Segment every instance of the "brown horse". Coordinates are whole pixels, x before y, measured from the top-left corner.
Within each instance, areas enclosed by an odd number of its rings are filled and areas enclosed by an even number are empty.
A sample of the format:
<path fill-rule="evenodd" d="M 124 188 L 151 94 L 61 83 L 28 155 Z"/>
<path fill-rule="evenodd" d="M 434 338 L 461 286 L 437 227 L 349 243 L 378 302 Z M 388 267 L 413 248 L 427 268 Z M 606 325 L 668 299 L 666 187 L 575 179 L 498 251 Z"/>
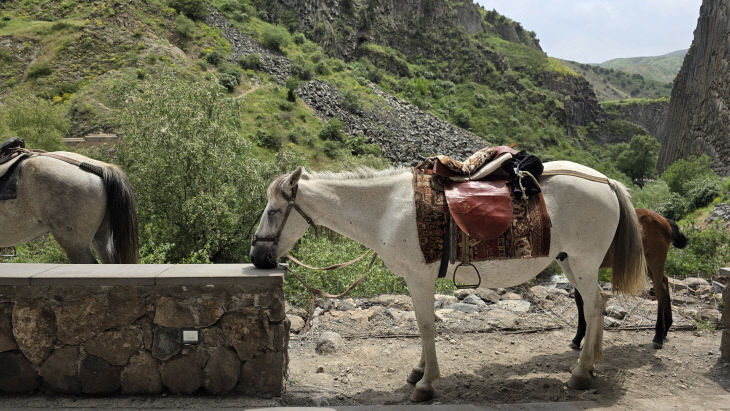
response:
<path fill-rule="evenodd" d="M 636 209 L 642 233 L 642 242 L 649 275 L 654 286 L 654 291 L 658 302 L 657 319 L 653 341 L 654 348 L 659 349 L 663 347 L 663 342 L 672 323 L 671 301 L 669 291 L 668 280 L 664 272 L 664 267 L 670 244 L 681 249 L 686 247 L 687 239 L 679 230 L 675 222 L 662 216 L 654 211 L 646 209 Z M 578 349 L 585 334 L 586 326 L 583 310 L 583 301 L 580 294 L 576 289 L 575 296 L 579 318 L 578 329 L 576 335 L 570 344 L 571 348 Z M 601 266 L 605 268 L 610 267 L 613 252 L 610 248 Z"/>

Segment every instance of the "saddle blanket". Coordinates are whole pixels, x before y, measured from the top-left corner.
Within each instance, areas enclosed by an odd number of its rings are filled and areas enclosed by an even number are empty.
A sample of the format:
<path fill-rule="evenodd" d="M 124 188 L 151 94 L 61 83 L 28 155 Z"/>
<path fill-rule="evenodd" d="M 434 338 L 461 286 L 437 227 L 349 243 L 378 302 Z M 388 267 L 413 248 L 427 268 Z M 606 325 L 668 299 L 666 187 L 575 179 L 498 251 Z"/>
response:
<path fill-rule="evenodd" d="M 527 201 L 512 196 L 513 215 L 511 223 L 506 231 L 498 237 L 489 241 L 481 241 L 470 238 L 472 252 L 471 261 L 530 258 L 548 256 L 550 245 L 550 221 L 542 193 L 530 196 Z M 414 193 L 419 241 L 422 252 L 427 263 L 441 261 L 444 244 L 444 236 L 449 216 L 448 207 L 443 189 L 434 189 L 432 182 L 434 176 L 415 169 L 414 174 Z M 457 259 L 461 260 L 462 247 L 458 247 Z"/>
<path fill-rule="evenodd" d="M 31 155 L 28 154 L 21 154 L 0 165 L 0 201 L 14 199 L 17 197 L 17 185 L 20 169 L 20 164 Z"/>

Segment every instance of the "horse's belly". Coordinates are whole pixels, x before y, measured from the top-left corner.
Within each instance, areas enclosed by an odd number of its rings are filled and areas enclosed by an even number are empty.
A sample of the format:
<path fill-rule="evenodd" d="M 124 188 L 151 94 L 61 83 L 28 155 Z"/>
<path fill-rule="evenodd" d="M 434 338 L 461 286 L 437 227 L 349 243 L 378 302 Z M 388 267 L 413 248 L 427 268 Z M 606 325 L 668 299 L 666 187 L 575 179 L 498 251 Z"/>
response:
<path fill-rule="evenodd" d="M 542 257 L 538 258 L 519 259 L 499 260 L 493 260 L 475 263 L 481 277 L 481 283 L 480 287 L 489 288 L 501 288 L 515 286 L 526 282 L 537 276 L 537 275 L 554 261 L 554 257 Z M 462 267 L 457 270 L 456 281 L 463 284 L 474 284 L 478 281 L 473 267 Z M 449 266 L 449 277 L 452 276 L 456 265 Z"/>
<path fill-rule="evenodd" d="M 0 247 L 9 247 L 25 243 L 39 237 L 48 232 L 48 229 L 41 224 L 31 215 L 27 215 L 17 208 L 17 200 L 4 200 L 0 202 Z"/>

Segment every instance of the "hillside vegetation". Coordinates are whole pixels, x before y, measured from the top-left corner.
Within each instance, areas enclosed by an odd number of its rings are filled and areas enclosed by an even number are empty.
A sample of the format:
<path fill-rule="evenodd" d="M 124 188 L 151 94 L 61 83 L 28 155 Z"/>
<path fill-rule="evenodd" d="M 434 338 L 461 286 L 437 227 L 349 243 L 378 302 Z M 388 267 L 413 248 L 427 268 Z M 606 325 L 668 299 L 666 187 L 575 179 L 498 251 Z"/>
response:
<path fill-rule="evenodd" d="M 602 68 L 618 70 L 634 74 L 639 74 L 648 80 L 653 80 L 662 83 L 672 83 L 681 67 L 688 49 L 684 49 L 665 54 L 660 56 L 621 58 L 614 59 L 598 64 Z"/>
<path fill-rule="evenodd" d="M 643 75 L 639 73 L 633 73 L 622 69 L 614 68 L 608 68 L 597 65 L 584 64 L 568 61 L 562 62 L 582 75 L 591 85 L 599 101 L 618 100 L 644 98 L 667 98 L 671 95 L 672 83 L 673 77 L 667 81 L 659 81 Z"/>

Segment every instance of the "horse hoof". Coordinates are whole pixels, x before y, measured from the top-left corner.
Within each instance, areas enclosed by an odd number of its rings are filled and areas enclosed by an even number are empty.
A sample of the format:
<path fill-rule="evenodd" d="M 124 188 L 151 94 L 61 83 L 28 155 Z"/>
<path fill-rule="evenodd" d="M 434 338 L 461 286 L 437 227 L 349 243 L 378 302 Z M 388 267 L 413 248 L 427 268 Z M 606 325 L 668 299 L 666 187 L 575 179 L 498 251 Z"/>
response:
<path fill-rule="evenodd" d="M 591 382 L 590 377 L 579 377 L 575 375 L 572 375 L 567 384 L 570 388 L 578 390 L 585 390 L 590 388 Z"/>
<path fill-rule="evenodd" d="M 423 378 L 424 372 L 421 370 L 413 369 L 406 379 L 406 383 L 414 385 L 415 384 Z"/>
<path fill-rule="evenodd" d="M 433 395 L 433 388 L 428 389 L 416 387 L 413 391 L 410 398 L 411 402 L 417 403 L 427 401 L 432 399 Z"/>
<path fill-rule="evenodd" d="M 653 341 L 653 348 L 656 349 L 662 349 L 663 347 L 663 342 L 659 342 Z"/>
<path fill-rule="evenodd" d="M 572 349 L 576 350 L 580 350 L 580 346 L 574 343 L 575 342 L 570 342 L 569 347 Z"/>

